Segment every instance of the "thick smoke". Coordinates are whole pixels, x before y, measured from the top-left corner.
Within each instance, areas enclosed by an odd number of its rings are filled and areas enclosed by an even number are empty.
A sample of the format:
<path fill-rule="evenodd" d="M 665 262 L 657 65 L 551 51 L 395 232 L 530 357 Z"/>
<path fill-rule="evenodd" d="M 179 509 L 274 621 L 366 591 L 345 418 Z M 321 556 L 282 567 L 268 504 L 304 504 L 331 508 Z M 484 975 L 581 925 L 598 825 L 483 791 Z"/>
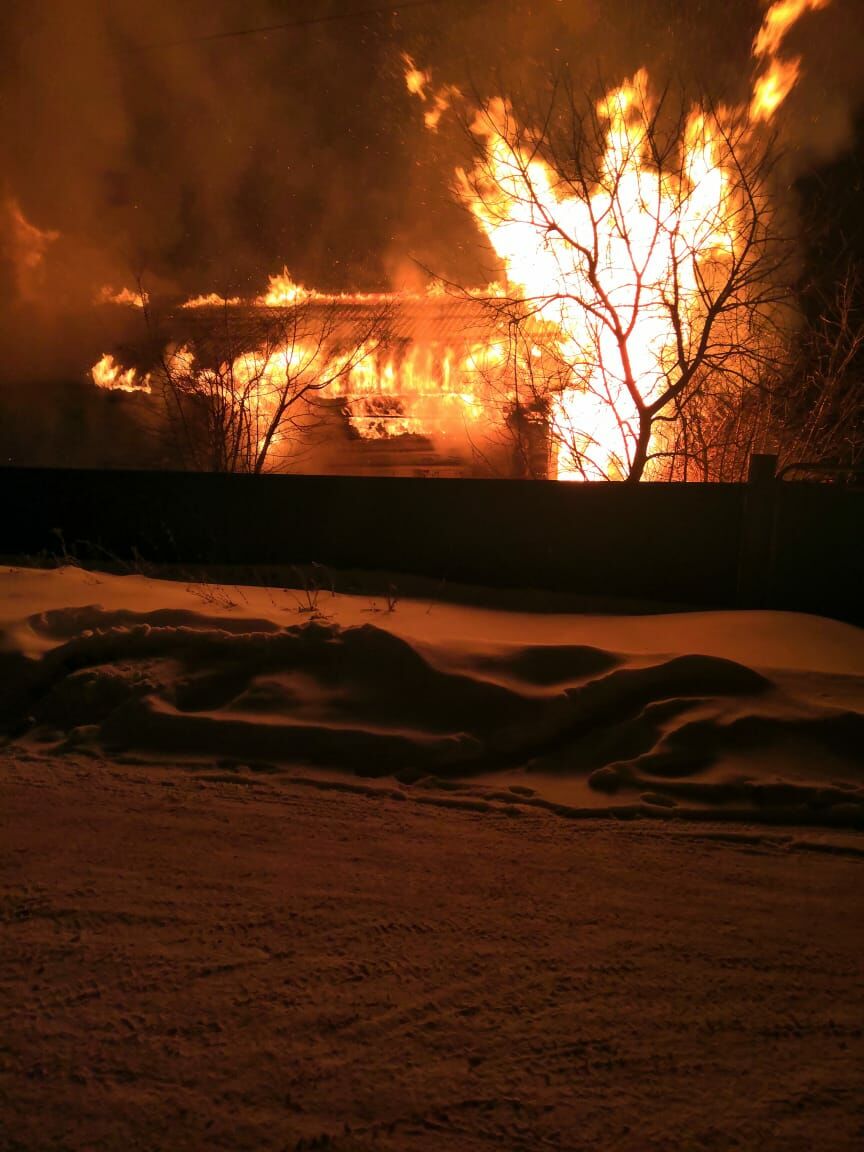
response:
<path fill-rule="evenodd" d="M 188 39 L 208 33 L 279 22 L 297 15 L 298 5 L 269 0 L 238 3 L 208 0 L 78 0 L 74 3 L 38 0 L 2 8 L 0 34 L 6 56 L 2 98 L 2 156 L 6 185 L 33 224 L 61 232 L 53 263 L 70 263 L 81 282 L 129 281 L 138 276 L 196 290 L 259 288 L 283 262 L 308 279 L 364 283 L 376 277 L 373 253 L 385 249 L 395 192 L 410 163 L 398 135 L 399 116 L 407 110 L 386 28 L 343 21 L 258 36 L 189 44 Z M 335 5 L 317 5 L 323 15 Z"/>

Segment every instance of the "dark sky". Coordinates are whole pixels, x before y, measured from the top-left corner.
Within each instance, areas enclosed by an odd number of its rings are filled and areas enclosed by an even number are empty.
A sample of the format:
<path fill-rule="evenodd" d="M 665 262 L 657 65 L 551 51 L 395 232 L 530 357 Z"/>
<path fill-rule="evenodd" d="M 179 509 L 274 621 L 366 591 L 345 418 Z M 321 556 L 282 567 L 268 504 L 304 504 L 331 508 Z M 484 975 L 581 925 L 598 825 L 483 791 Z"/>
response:
<path fill-rule="evenodd" d="M 432 137 L 423 127 L 421 111 L 404 87 L 400 54 L 407 50 L 439 80 L 487 95 L 505 88 L 541 91 L 551 72 L 566 66 L 585 85 L 619 78 L 645 63 L 656 77 L 706 85 L 716 99 L 744 98 L 751 74 L 748 50 L 762 10 L 757 0 L 710 4 L 699 0 L 449 0 L 402 11 L 351 17 L 376 5 L 372 0 L 8 0 L 0 8 L 0 192 L 19 201 L 29 220 L 62 233 L 51 249 L 52 275 L 65 300 L 91 298 L 94 284 L 130 282 L 135 275 L 189 292 L 258 290 L 285 263 L 298 279 L 328 288 L 372 288 L 410 281 L 418 262 L 451 276 L 476 274 L 479 256 L 472 226 L 449 194 L 453 168 L 464 156 L 465 142 L 454 124 Z M 859 74 L 864 45 L 864 6 L 857 0 L 834 0 L 832 9 L 812 15 L 788 47 L 806 52 L 806 74 L 783 119 L 784 142 L 800 167 L 840 151 L 863 86 Z M 306 27 L 189 43 L 192 38 L 307 17 L 333 18 Z"/>

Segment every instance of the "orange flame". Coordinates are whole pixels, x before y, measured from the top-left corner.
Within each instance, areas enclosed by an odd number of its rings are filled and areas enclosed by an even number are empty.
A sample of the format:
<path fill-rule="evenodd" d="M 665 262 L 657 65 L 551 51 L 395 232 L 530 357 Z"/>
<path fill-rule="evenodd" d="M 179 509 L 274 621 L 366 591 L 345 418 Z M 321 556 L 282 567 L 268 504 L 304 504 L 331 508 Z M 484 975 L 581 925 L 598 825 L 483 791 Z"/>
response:
<path fill-rule="evenodd" d="M 193 309 L 211 307 L 239 306 L 241 302 L 240 297 L 234 297 L 226 298 L 214 292 L 205 295 L 202 294 L 187 300 L 180 306 L 184 309 Z"/>
<path fill-rule="evenodd" d="M 97 386 L 104 389 L 127 392 L 141 392 L 148 393 L 152 391 L 150 374 L 142 375 L 134 367 L 126 369 L 116 362 L 113 356 L 105 353 L 100 360 L 92 367 L 91 372 L 92 379 Z"/>
<path fill-rule="evenodd" d="M 776 0 L 768 9 L 753 44 L 753 55 L 763 66 L 762 72 L 755 80 L 750 110 L 752 119 L 757 122 L 768 122 L 784 102 L 797 83 L 801 70 L 801 57 L 783 59 L 778 54 L 785 37 L 802 16 L 808 12 L 824 9 L 831 0 Z"/>
<path fill-rule="evenodd" d="M 757 58 L 772 57 L 776 55 L 783 41 L 790 30 L 805 13 L 822 9 L 829 4 L 831 0 L 778 0 L 768 8 L 761 27 L 754 41 L 753 52 Z"/>
<path fill-rule="evenodd" d="M 402 58 L 405 68 L 405 79 L 408 90 L 412 95 L 416 95 L 425 100 L 425 91 L 430 81 L 430 76 L 429 72 L 418 69 L 412 57 L 408 53 L 403 53 Z"/>
<path fill-rule="evenodd" d="M 454 100 L 462 96 L 460 89 L 454 85 L 446 84 L 432 90 L 431 85 L 431 72 L 418 69 L 411 55 L 403 53 L 402 58 L 405 68 L 405 78 L 407 90 L 427 106 L 423 116 L 426 129 L 435 132 L 443 115 L 448 111 Z"/>
<path fill-rule="evenodd" d="M 751 116 L 756 121 L 769 121 L 784 102 L 797 83 L 800 73 L 800 59 L 787 60 L 774 59 L 766 70 L 754 83 L 753 99 L 751 105 Z"/>
<path fill-rule="evenodd" d="M 557 475 L 563 479 L 619 478 L 628 475 L 641 408 L 662 397 L 679 349 L 698 337 L 706 310 L 705 284 L 736 257 L 738 205 L 728 164 L 726 110 L 690 113 L 680 145 L 680 162 L 671 176 L 652 161 L 651 136 L 654 107 L 645 70 L 605 94 L 596 109 L 603 131 L 594 184 L 576 193 L 542 157 L 531 134 L 521 130 L 507 101 L 494 99 L 472 123 L 482 153 L 471 172 L 457 172 L 457 191 L 504 266 L 507 281 L 470 294 L 521 300 L 532 314 L 526 346 L 516 351 L 494 336 L 465 350 L 434 341 L 401 349 L 362 347 L 349 358 L 326 341 L 253 349 L 214 369 L 201 366 L 188 346 L 167 356 L 164 370 L 193 390 L 209 380 L 258 427 L 269 422 L 289 382 L 312 381 L 321 398 L 343 406 L 351 427 L 364 440 L 413 435 L 462 437 L 478 426 L 501 426 L 520 398 L 521 381 L 540 380 L 542 406 L 557 442 Z M 779 0 L 769 6 L 752 50 L 759 65 L 750 108 L 753 122 L 770 120 L 797 82 L 801 61 L 778 55 L 788 31 L 805 13 L 826 7 L 830 0 Z M 326 294 L 296 283 L 285 267 L 251 303 L 266 308 L 296 308 L 311 302 L 385 303 L 424 297 L 410 294 Z M 422 103 L 425 127 L 436 132 L 442 115 L 461 94 L 452 84 L 434 88 L 431 75 L 404 54 L 406 88 Z M 107 353 L 91 371 L 99 387 L 151 392 L 151 377 L 121 366 Z M 186 300 L 185 309 L 234 306 L 242 301 L 212 293 Z M 124 289 L 106 298 L 142 306 L 147 298 Z M 446 290 L 440 282 L 429 285 L 428 296 L 439 295 Z M 603 321 L 612 312 L 621 321 L 617 329 Z M 657 431 L 652 446 L 663 447 Z M 674 319 L 668 301 L 676 300 Z"/>
<path fill-rule="evenodd" d="M 144 308 L 149 301 L 147 293 L 142 291 L 137 291 L 124 287 L 118 290 L 109 285 L 104 285 L 100 290 L 97 296 L 97 304 L 108 304 L 123 305 Z"/>
<path fill-rule="evenodd" d="M 478 343 L 461 353 L 450 346 L 433 343 L 413 345 L 402 354 L 361 349 L 359 357 L 345 377 L 335 380 L 329 390 L 329 395 L 344 397 L 350 424 L 363 439 L 379 439 L 409 434 L 447 438 L 464 433 L 467 426 L 492 419 L 491 395 L 488 384 L 505 363 L 508 352 L 502 342 Z"/>
<path fill-rule="evenodd" d="M 312 294 L 304 287 L 294 282 L 287 269 L 283 267 L 282 272 L 269 277 L 268 289 L 266 293 L 256 298 L 255 304 L 271 307 L 289 307 L 309 298 Z"/>
<path fill-rule="evenodd" d="M 621 477 L 627 474 L 638 417 L 632 381 L 637 382 L 639 399 L 648 404 L 662 392 L 679 336 L 686 343 L 699 317 L 701 277 L 710 261 L 729 259 L 734 251 L 729 180 L 716 155 L 717 125 L 700 113 L 692 113 L 686 128 L 679 179 L 676 183 L 650 165 L 648 133 L 652 109 L 644 70 L 602 99 L 597 112 L 608 125 L 597 189 L 585 199 L 561 188 L 552 169 L 535 153 L 520 144 L 511 108 L 502 100 L 494 101 L 472 126 L 485 151 L 472 173 L 459 172 L 460 193 L 506 268 L 508 281 L 531 305 L 535 323 L 547 325 L 546 344 L 564 368 L 566 385 L 553 399 L 553 417 L 562 446 L 559 456 L 559 478 Z M 667 304 L 677 293 L 684 330 L 677 333 Z M 628 333 L 623 345 L 606 319 L 614 312 Z"/>

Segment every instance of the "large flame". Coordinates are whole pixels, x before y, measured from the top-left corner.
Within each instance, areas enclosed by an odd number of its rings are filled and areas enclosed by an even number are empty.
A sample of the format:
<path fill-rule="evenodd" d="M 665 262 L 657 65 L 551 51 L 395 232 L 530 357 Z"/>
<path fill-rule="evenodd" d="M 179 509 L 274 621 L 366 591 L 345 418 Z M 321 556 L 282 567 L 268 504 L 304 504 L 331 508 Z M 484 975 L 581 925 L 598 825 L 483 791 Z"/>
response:
<path fill-rule="evenodd" d="M 679 341 L 688 346 L 704 305 L 704 277 L 713 263 L 731 260 L 735 252 L 734 207 L 727 174 L 717 156 L 718 123 L 698 110 L 687 121 L 675 179 L 650 162 L 652 111 L 646 72 L 641 72 L 602 99 L 597 113 L 607 125 L 604 153 L 596 170 L 596 186 L 586 195 L 577 195 L 518 133 L 511 108 L 502 100 L 493 101 L 472 125 L 483 145 L 483 154 L 472 172 L 459 174 L 460 193 L 505 266 L 511 292 L 523 297 L 536 325 L 545 325 L 545 342 L 562 366 L 564 387 L 553 392 L 553 415 L 560 441 L 559 476 L 569 478 L 623 477 L 629 473 L 638 422 L 638 402 L 649 404 L 666 388 L 669 366 L 676 358 Z M 673 316 L 669 301 L 677 300 Z"/>
<path fill-rule="evenodd" d="M 822 9 L 829 5 L 830 0 L 778 0 L 769 6 L 753 45 L 754 55 L 759 58 L 776 56 L 783 41 L 790 30 L 805 13 Z"/>
<path fill-rule="evenodd" d="M 328 369 L 327 360 L 319 343 L 294 340 L 250 349 L 213 367 L 200 363 L 194 350 L 186 344 L 167 351 L 158 374 L 164 387 L 177 403 L 184 395 L 194 398 L 208 397 L 222 421 L 226 440 L 235 437 L 239 448 L 252 456 L 245 459 L 245 468 L 257 470 L 257 456 L 265 451 L 277 456 L 296 435 L 298 423 L 306 413 L 298 402 L 290 420 L 280 420 L 280 412 L 301 399 L 307 386 L 317 385 Z M 335 372 L 339 367 L 331 360 L 330 369 Z"/>
<path fill-rule="evenodd" d="M 545 160 L 540 135 L 518 124 L 507 100 L 493 99 L 472 120 L 480 155 L 472 169 L 457 173 L 457 191 L 504 266 L 503 282 L 475 293 L 495 300 L 501 318 L 512 303 L 522 308 L 519 340 L 509 342 L 494 330 L 486 341 L 456 343 L 431 337 L 420 343 L 366 341 L 348 351 L 334 339 L 316 338 L 261 344 L 209 368 L 186 345 L 164 358 L 163 373 L 182 390 L 218 398 L 252 428 L 260 449 L 290 434 L 272 426 L 288 391 L 341 404 L 350 426 L 364 439 L 417 435 L 472 437 L 474 428 L 507 425 L 513 413 L 537 414 L 549 423 L 557 444 L 557 476 L 569 479 L 618 478 L 630 475 L 643 410 L 666 402 L 671 377 L 703 333 L 713 286 L 735 262 L 742 246 L 742 192 L 736 182 L 732 124 L 754 133 L 777 112 L 801 74 L 800 58 L 780 55 L 788 32 L 804 14 L 826 7 L 830 0 L 779 0 L 769 5 L 753 45 L 756 70 L 749 109 L 694 109 L 684 119 L 675 157 L 658 162 L 655 111 L 647 74 L 642 70 L 606 94 L 596 107 L 597 153 L 578 181 L 566 181 L 560 167 Z M 299 313 L 333 305 L 395 305 L 424 298 L 409 293 L 333 295 L 303 286 L 284 267 L 251 302 L 207 292 L 183 303 L 186 310 L 245 306 Z M 422 103 L 425 127 L 436 132 L 443 114 L 463 96 L 453 85 L 434 85 L 431 74 L 403 55 L 406 89 Z M 151 391 L 151 376 L 122 366 L 107 354 L 91 371 L 100 388 Z M 104 290 L 102 300 L 141 306 L 147 299 L 141 292 Z M 657 421 L 648 450 L 666 447 Z M 442 295 L 444 286 L 435 281 L 427 294 Z"/>
<path fill-rule="evenodd" d="M 588 182 L 584 171 L 570 184 L 541 157 L 540 137 L 520 128 L 507 101 L 494 98 L 472 122 L 482 153 L 471 172 L 457 172 L 458 191 L 504 266 L 510 296 L 521 297 L 532 324 L 546 331 L 539 337 L 562 368 L 549 392 L 551 418 L 559 445 L 559 478 L 619 478 L 630 474 L 641 411 L 668 392 L 670 369 L 700 336 L 711 304 L 706 286 L 733 265 L 746 237 L 738 234 L 741 193 L 735 186 L 736 159 L 729 144 L 729 123 L 741 110 L 692 111 L 682 134 L 678 165 L 654 164 L 655 125 L 647 75 L 643 70 L 605 96 L 596 111 L 606 128 L 601 157 Z M 791 27 L 807 12 L 825 7 L 830 0 L 779 0 L 768 7 L 752 50 L 759 65 L 750 106 L 751 123 L 770 121 L 800 76 L 800 58 L 783 59 L 778 54 Z M 406 84 L 428 107 L 431 77 L 407 58 Z M 655 424 L 649 451 L 663 447 L 659 426 Z"/>
<path fill-rule="evenodd" d="M 490 420 L 492 412 L 488 382 L 506 363 L 507 351 L 503 342 L 475 343 L 467 350 L 434 343 L 412 345 L 399 354 L 364 343 L 346 353 L 315 340 L 296 340 L 251 349 L 213 368 L 201 364 L 189 344 L 168 350 L 159 371 L 163 383 L 182 395 L 205 396 L 228 406 L 252 428 L 254 445 L 260 449 L 269 433 L 268 448 L 284 444 L 298 424 L 313 415 L 316 403 L 332 401 L 343 405 L 350 425 L 361 439 L 387 439 L 406 435 L 446 437 L 463 433 L 467 427 Z M 107 353 L 90 369 L 94 382 L 103 389 L 131 392 L 153 391 L 153 373 L 141 373 L 134 367 L 125 367 Z M 305 397 L 286 423 L 273 428 L 278 407 Z"/>

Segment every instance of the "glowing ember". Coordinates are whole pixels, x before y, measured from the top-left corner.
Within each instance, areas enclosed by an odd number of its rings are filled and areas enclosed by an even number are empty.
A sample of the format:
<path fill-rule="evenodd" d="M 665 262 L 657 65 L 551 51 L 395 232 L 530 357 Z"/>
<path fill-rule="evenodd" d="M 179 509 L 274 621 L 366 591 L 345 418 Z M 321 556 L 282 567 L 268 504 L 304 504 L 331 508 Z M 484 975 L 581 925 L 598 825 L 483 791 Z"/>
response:
<path fill-rule="evenodd" d="M 142 375 L 134 367 L 126 369 L 116 362 L 113 356 L 106 353 L 91 369 L 91 375 L 94 382 L 98 387 L 108 390 L 149 393 L 152 391 L 150 374 Z"/>

